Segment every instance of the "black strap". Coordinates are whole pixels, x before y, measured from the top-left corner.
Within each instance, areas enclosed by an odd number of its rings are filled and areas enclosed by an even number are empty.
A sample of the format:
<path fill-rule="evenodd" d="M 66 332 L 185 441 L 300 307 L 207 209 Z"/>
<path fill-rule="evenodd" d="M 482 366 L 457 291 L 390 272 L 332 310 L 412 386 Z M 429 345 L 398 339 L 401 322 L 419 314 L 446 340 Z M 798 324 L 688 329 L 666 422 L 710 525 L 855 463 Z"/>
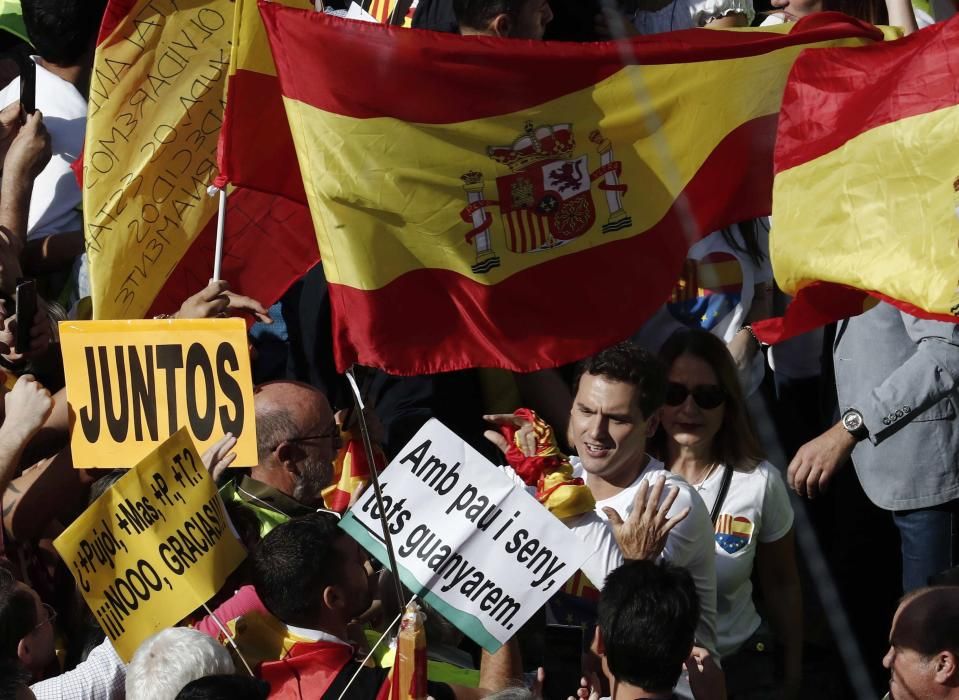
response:
<path fill-rule="evenodd" d="M 718 517 L 729 488 L 731 482 L 733 470 L 724 464 L 724 472 L 717 498 L 710 513 L 711 520 L 715 526 Z"/>

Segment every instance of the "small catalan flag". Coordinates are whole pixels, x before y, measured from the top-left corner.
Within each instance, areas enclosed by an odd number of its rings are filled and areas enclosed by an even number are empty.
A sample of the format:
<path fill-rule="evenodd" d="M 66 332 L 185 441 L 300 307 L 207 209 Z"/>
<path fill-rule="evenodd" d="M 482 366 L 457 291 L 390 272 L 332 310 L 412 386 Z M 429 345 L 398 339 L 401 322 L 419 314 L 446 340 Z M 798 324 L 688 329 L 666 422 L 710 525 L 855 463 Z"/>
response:
<path fill-rule="evenodd" d="M 754 529 L 753 523 L 747 518 L 743 516 L 734 516 L 727 514 L 721 514 L 717 522 L 715 538 L 718 545 L 730 554 L 736 553 L 748 544 Z"/>

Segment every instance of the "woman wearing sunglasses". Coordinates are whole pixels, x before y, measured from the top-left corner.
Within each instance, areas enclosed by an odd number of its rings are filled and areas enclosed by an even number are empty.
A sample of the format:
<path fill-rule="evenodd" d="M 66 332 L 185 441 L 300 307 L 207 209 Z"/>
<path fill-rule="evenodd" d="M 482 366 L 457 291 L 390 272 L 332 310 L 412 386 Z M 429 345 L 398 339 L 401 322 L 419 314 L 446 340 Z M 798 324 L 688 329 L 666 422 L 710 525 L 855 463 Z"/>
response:
<path fill-rule="evenodd" d="M 730 700 L 798 697 L 801 672 L 802 620 L 801 592 L 794 552 L 793 513 L 784 483 L 777 469 L 763 459 L 761 449 L 746 412 L 743 395 L 732 358 L 721 338 L 699 329 L 678 332 L 669 339 L 659 353 L 668 370 L 667 392 L 659 429 L 651 446 L 671 471 L 683 477 L 702 497 L 714 523 L 717 585 L 717 637 Z M 752 573 L 755 567 L 769 625 L 765 624 L 753 601 Z M 778 640 L 783 656 L 774 653 Z"/>

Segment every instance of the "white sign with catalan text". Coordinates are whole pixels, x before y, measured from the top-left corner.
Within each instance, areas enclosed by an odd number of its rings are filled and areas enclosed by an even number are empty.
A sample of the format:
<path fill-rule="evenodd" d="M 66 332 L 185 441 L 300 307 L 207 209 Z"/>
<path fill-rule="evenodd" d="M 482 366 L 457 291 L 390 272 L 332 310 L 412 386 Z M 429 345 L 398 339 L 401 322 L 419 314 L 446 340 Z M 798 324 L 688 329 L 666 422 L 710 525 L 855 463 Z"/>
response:
<path fill-rule="evenodd" d="M 380 475 L 385 513 L 403 584 L 436 608 L 446 618 L 491 653 L 508 640 L 572 576 L 591 554 L 585 544 L 529 494 L 524 485 L 491 463 L 436 419 L 426 424 Z M 341 520 L 341 527 L 384 564 L 388 564 L 380 510 L 371 487 Z"/>

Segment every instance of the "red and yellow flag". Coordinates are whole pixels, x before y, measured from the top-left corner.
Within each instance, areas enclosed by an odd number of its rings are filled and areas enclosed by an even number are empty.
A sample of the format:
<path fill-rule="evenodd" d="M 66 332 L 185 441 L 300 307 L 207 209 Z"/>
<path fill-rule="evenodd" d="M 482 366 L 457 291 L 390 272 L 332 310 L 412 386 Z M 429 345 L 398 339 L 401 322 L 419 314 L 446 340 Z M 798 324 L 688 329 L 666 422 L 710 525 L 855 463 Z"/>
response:
<path fill-rule="evenodd" d="M 427 685 L 427 649 L 424 616 L 416 602 L 412 601 L 407 606 L 401 619 L 397 641 L 396 657 L 387 679 L 377 696 L 377 700 L 426 700 L 428 694 Z"/>
<path fill-rule="evenodd" d="M 624 47 L 615 43 L 573 44 L 464 37 L 347 21 L 261 2 L 333 302 L 336 363 L 342 369 L 356 362 L 398 374 L 428 373 L 482 365 L 526 371 L 568 363 L 629 336 L 667 297 L 679 274 L 689 245 L 708 231 L 769 212 L 773 139 L 786 74 L 799 52 L 808 46 L 855 45 L 881 38 L 879 30 L 841 15 L 827 14 L 770 30 L 724 31 L 695 30 L 633 40 L 625 46 L 633 64 L 623 66 Z"/>
<path fill-rule="evenodd" d="M 840 48 L 804 53 L 797 61 L 786 85 L 776 149 L 771 256 L 776 280 L 785 291 L 797 295 L 783 318 L 756 326 L 765 341 L 777 342 L 820 325 L 860 313 L 880 299 L 918 316 L 954 322 L 959 314 L 959 75 L 959 17 L 896 41 L 853 50 Z"/>
<path fill-rule="evenodd" d="M 227 102 L 219 148 L 220 180 L 264 192 L 278 194 L 305 205 L 306 199 L 292 137 L 283 106 L 281 91 L 267 37 L 255 0 L 237 0 L 227 86 Z M 276 0 L 280 5 L 312 11 L 312 0 Z"/>
<path fill-rule="evenodd" d="M 324 489 L 322 494 L 326 507 L 339 513 L 344 513 L 352 503 L 355 496 L 367 486 L 371 478 L 370 467 L 362 440 L 353 437 L 351 433 L 346 432 L 341 435 L 344 444 L 334 463 L 333 479 L 331 485 Z M 374 457 L 377 469 L 382 470 L 386 465 L 385 455 L 378 448 L 374 447 Z"/>
<path fill-rule="evenodd" d="M 208 196 L 207 189 L 218 178 L 217 147 L 223 115 L 224 93 L 234 22 L 234 1 L 222 0 L 182 3 L 171 0 L 110 0 L 100 32 L 89 96 L 90 105 L 83 161 L 83 192 L 86 247 L 89 257 L 93 310 L 95 318 L 132 318 L 172 311 L 188 296 L 204 288 L 213 270 L 217 198 Z M 235 189 L 229 199 L 222 274 L 235 290 L 271 304 L 306 268 L 304 252 L 285 243 L 312 225 L 306 212 L 269 194 Z"/>

